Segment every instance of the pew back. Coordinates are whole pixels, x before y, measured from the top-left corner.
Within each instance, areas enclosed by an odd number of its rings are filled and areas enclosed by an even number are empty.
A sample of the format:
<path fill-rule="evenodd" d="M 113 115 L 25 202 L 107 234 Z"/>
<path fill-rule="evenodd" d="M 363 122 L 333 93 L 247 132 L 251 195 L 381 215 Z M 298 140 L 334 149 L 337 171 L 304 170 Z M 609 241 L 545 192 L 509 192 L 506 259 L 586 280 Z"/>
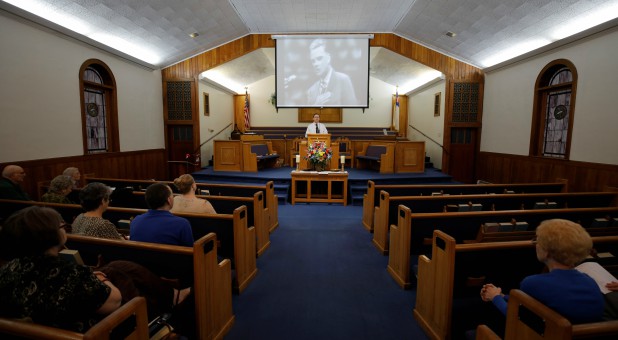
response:
<path fill-rule="evenodd" d="M 414 315 L 421 326 L 430 337 L 444 339 L 464 331 L 457 325 L 453 324 L 453 307 L 459 303 L 471 300 L 480 301 L 479 294 L 481 286 L 486 283 L 493 283 L 505 289 L 516 288 L 524 277 L 542 272 L 544 265 L 537 260 L 533 244 L 529 241 L 518 241 L 472 244 L 457 244 L 454 238 L 437 229 L 433 234 L 431 259 L 424 255 L 419 256 L 416 302 Z M 593 237 L 594 247 L 600 252 L 609 252 L 618 256 L 618 236 L 605 236 L 603 237 Z M 467 313 L 474 314 L 475 310 L 466 310 Z"/>
<path fill-rule="evenodd" d="M 161 277 L 179 280 L 182 287 L 191 286 L 195 300 L 196 334 L 198 339 L 212 339 L 222 338 L 230 329 L 234 321 L 234 316 L 232 310 L 231 273 L 231 265 L 229 260 L 225 259 L 219 263 L 217 257 L 216 236 L 213 232 L 197 240 L 192 248 L 188 247 L 156 244 L 143 242 L 112 240 L 69 234 L 66 246 L 70 249 L 78 250 L 85 263 L 91 265 L 96 265 L 100 254 L 106 261 L 121 260 L 127 260 L 142 264 Z"/>
<path fill-rule="evenodd" d="M 237 208 L 230 214 L 175 214 L 181 217 L 187 218 L 191 223 L 194 239 L 198 239 L 210 232 L 216 232 L 219 246 L 219 255 L 230 258 L 235 268 L 235 275 L 232 281 L 234 289 L 239 292 L 243 291 L 255 276 L 257 272 L 256 263 L 256 241 L 255 228 L 247 225 L 247 209 L 245 205 Z M 82 212 L 81 206 L 74 205 L 28 201 L 6 200 L 0 200 L 0 211 L 3 216 L 8 215 L 17 210 L 33 205 L 50 207 L 55 209 L 62 215 L 66 222 L 72 222 L 74 218 Z M 102 216 L 118 226 L 119 220 L 132 220 L 135 216 L 145 213 L 147 209 L 138 209 L 110 207 Z"/>
<path fill-rule="evenodd" d="M 479 209 L 483 211 L 502 210 L 527 210 L 551 207 L 555 208 L 585 208 L 618 206 L 618 192 L 588 192 L 566 193 L 496 194 L 484 194 L 437 196 L 391 196 L 387 191 L 380 191 L 379 206 L 375 209 L 374 224 L 374 244 L 384 253 L 388 252 L 388 227 L 392 224 L 396 224 L 398 213 L 397 206 L 402 205 L 409 206 L 414 213 L 425 213 L 446 211 L 451 206 L 460 211 Z"/>
<path fill-rule="evenodd" d="M 57 328 L 20 320 L 5 318 L 0 318 L 0 334 L 11 336 L 10 338 L 46 340 L 60 340 L 93 339 L 102 340 L 122 338 L 132 340 L 139 340 L 148 339 L 148 321 L 146 305 L 146 300 L 142 297 L 135 297 L 122 306 L 117 310 L 107 316 L 83 334 Z"/>
<path fill-rule="evenodd" d="M 191 223 L 194 239 L 198 239 L 209 233 L 215 233 L 220 243 L 220 255 L 231 259 L 235 274 L 232 279 L 233 286 L 234 290 L 240 293 L 244 290 L 257 274 L 256 261 L 256 243 L 255 228 L 247 225 L 247 210 L 246 206 L 242 206 L 235 209 L 232 214 L 200 214 L 178 213 L 174 215 L 185 218 Z"/>
<path fill-rule="evenodd" d="M 533 231 L 543 221 L 548 219 L 559 218 L 575 221 L 585 227 L 590 226 L 595 218 L 609 216 L 618 218 L 618 207 L 604 208 L 585 208 L 563 209 L 476 212 L 458 213 L 425 213 L 413 214 L 408 207 L 400 206 L 397 225 L 392 225 L 390 229 L 390 247 L 388 265 L 388 271 L 399 285 L 405 288 L 411 286 L 410 271 L 411 257 L 428 252 L 427 245 L 432 244 L 430 240 L 435 237 L 435 231 L 440 231 L 447 234 L 458 244 L 462 243 L 466 240 L 474 238 L 482 224 L 490 222 L 508 222 L 512 220 L 525 221 L 529 224 L 529 230 Z M 614 235 L 618 235 L 617 228 Z"/>
<path fill-rule="evenodd" d="M 425 185 L 408 184 L 396 185 L 377 184 L 373 181 L 369 180 L 366 194 L 363 195 L 363 225 L 369 231 L 373 231 L 374 214 L 374 210 L 379 204 L 379 195 L 382 190 L 387 191 L 392 196 L 430 196 L 434 193 L 438 193 L 442 195 L 458 195 L 481 194 L 496 194 L 509 192 L 516 193 L 568 192 L 567 180 L 560 179 L 556 182 L 550 183 L 522 183 L 500 184 L 467 184 L 459 185 L 455 184 Z"/>
<path fill-rule="evenodd" d="M 509 292 L 510 298 L 508 304 L 507 315 L 505 339 L 509 340 L 522 339 L 528 339 L 535 340 L 592 338 L 597 339 L 602 338 L 609 339 L 618 337 L 618 320 L 573 325 L 565 318 L 556 312 L 517 288 Z"/>
<path fill-rule="evenodd" d="M 198 197 L 209 201 L 217 213 L 224 214 L 233 214 L 234 210 L 240 206 L 244 205 L 247 209 L 247 222 L 249 227 L 255 227 L 256 235 L 256 243 L 257 255 L 259 256 L 270 246 L 269 230 L 266 223 L 264 204 L 264 194 L 260 191 L 255 191 L 252 197 L 232 196 L 217 196 L 195 195 Z M 130 200 L 125 200 L 126 207 L 134 208 L 147 209 L 143 191 L 132 191 Z M 114 206 L 117 206 L 114 200 Z"/>
<path fill-rule="evenodd" d="M 278 225 L 278 204 L 277 197 L 274 193 L 274 182 L 270 181 L 262 185 L 243 185 L 212 183 L 204 183 L 198 182 L 197 185 L 200 191 L 208 191 L 210 196 L 232 196 L 253 197 L 256 191 L 261 191 L 264 195 L 264 206 L 265 210 L 264 214 L 268 228 L 272 232 Z M 141 180 L 125 179 L 105 178 L 87 177 L 84 179 L 86 183 L 96 182 L 100 182 L 115 188 L 133 188 L 129 191 L 144 191 L 150 185 L 158 181 L 150 180 Z M 177 193 L 177 189 L 172 181 L 159 181 L 169 185 Z"/>

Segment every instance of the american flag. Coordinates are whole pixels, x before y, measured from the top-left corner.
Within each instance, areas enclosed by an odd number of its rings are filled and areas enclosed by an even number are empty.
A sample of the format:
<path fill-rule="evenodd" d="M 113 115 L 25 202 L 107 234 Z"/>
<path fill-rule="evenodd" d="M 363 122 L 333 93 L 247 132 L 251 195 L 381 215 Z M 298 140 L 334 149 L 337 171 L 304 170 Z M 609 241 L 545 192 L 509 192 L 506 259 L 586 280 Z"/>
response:
<path fill-rule="evenodd" d="M 244 116 L 244 123 L 245 131 L 249 130 L 250 128 L 250 114 L 249 101 L 249 97 L 247 91 L 245 93 Z"/>

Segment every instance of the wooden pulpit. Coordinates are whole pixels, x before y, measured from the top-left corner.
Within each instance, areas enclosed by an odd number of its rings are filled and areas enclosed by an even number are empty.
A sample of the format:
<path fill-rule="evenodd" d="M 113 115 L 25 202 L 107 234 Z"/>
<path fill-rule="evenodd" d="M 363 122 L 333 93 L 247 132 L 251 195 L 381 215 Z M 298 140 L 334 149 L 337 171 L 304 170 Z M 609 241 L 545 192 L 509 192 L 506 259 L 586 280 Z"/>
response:
<path fill-rule="evenodd" d="M 326 170 L 332 170 L 341 168 L 339 155 L 339 143 L 335 142 L 331 144 L 331 134 L 308 134 L 306 143 L 304 140 L 299 147 L 300 162 L 298 167 L 302 170 L 309 168 L 308 161 L 304 158 L 307 153 L 308 144 L 309 145 L 315 142 L 324 142 L 327 147 L 331 147 L 332 151 L 332 156 L 329 165 Z"/>
<path fill-rule="evenodd" d="M 311 144 L 315 142 L 324 142 L 329 148 L 331 144 L 331 135 L 329 134 L 308 134 L 307 136 L 307 140 L 308 144 Z"/>

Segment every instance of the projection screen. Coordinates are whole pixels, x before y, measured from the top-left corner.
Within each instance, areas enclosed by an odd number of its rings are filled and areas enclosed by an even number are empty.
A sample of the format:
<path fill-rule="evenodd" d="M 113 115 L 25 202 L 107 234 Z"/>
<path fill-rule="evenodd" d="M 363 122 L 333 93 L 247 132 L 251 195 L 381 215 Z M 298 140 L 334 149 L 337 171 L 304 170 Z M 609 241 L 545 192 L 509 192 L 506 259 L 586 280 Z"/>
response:
<path fill-rule="evenodd" d="M 276 86 L 277 106 L 282 108 L 313 107 L 367 108 L 369 103 L 369 40 L 373 36 L 366 34 L 355 34 L 353 35 L 276 35 L 272 36 L 276 41 Z"/>

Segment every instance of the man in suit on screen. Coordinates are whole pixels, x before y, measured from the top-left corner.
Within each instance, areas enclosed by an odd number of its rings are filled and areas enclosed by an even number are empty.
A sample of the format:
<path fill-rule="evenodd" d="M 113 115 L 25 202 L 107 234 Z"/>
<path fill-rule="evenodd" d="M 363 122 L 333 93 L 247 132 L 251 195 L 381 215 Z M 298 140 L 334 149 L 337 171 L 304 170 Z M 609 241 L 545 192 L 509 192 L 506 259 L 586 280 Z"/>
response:
<path fill-rule="evenodd" d="M 331 64 L 331 56 L 326 49 L 325 41 L 322 39 L 316 39 L 310 45 L 310 57 L 313 69 L 319 79 L 307 90 L 307 96 L 309 105 L 324 106 L 341 105 L 345 103 L 356 103 L 357 101 L 351 79 L 348 75 L 334 70 Z"/>

